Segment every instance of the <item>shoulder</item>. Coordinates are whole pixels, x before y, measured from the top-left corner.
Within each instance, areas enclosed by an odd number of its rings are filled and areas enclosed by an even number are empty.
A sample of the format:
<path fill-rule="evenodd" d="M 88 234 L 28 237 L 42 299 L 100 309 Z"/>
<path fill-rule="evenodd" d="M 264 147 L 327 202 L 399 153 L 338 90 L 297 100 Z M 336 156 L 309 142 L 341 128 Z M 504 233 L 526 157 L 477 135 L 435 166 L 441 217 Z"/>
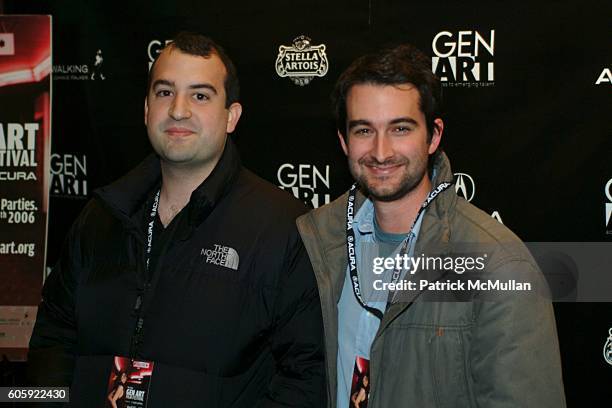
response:
<path fill-rule="evenodd" d="M 85 233 L 91 229 L 111 225 L 114 218 L 113 214 L 109 211 L 108 207 L 104 204 L 100 198 L 94 196 L 93 198 L 88 201 L 77 217 L 72 226 L 71 232 L 78 232 Z"/>
<path fill-rule="evenodd" d="M 81 253 L 94 253 L 102 247 L 106 247 L 119 245 L 120 240 L 110 238 L 121 236 L 125 226 L 111 209 L 98 197 L 94 196 L 87 203 L 73 222 L 66 236 L 66 243 L 74 250 Z"/>
<path fill-rule="evenodd" d="M 273 219 L 279 222 L 287 221 L 293 223 L 297 217 L 307 212 L 308 208 L 291 194 L 263 179 L 247 169 L 242 168 L 235 185 L 232 198 L 240 207 L 247 208 L 251 217 L 257 217 L 267 219 Z"/>
<path fill-rule="evenodd" d="M 536 268 L 535 263 L 529 251 L 522 241 L 516 234 L 503 224 L 492 217 L 477 207 L 469 203 L 460 197 L 457 201 L 454 214 L 450 217 L 451 233 L 451 238 L 454 243 L 478 244 L 493 255 L 496 263 L 503 264 L 510 262 L 527 262 Z"/>
<path fill-rule="evenodd" d="M 343 226 L 346 218 L 346 209 L 348 193 L 345 193 L 330 203 L 315 209 L 304 215 L 298 218 L 298 223 L 311 223 L 322 226 L 326 225 L 330 228 L 338 228 L 339 226 Z"/>
<path fill-rule="evenodd" d="M 343 241 L 345 237 L 346 227 L 346 206 L 348 194 L 347 192 L 335 200 L 328 204 L 311 211 L 301 216 L 297 220 L 297 224 L 301 235 L 305 242 L 313 239 L 333 246 L 337 242 Z"/>
<path fill-rule="evenodd" d="M 496 242 L 511 242 L 520 241 L 519 237 L 507 227 L 479 208 L 461 198 L 457 198 L 454 217 L 452 217 L 451 221 L 454 227 L 454 234 L 459 237 L 474 238 L 481 240 Z"/>

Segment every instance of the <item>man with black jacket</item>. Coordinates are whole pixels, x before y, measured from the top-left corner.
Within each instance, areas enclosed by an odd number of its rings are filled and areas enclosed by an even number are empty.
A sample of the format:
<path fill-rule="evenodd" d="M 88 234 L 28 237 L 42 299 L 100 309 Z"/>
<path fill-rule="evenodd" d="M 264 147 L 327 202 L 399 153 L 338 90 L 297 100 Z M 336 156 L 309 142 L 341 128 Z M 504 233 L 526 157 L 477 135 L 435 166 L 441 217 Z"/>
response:
<path fill-rule="evenodd" d="M 145 402 L 148 407 L 320 407 L 325 404 L 320 303 L 313 273 L 293 220 L 306 209 L 289 195 L 241 167 L 238 152 L 227 134 L 234 131 L 242 110 L 238 102 L 238 83 L 234 67 L 222 48 L 204 36 L 181 33 L 163 50 L 150 71 L 149 90 L 145 101 L 145 122 L 155 154 L 117 182 L 98 190 L 72 227 L 59 262 L 47 280 L 30 345 L 30 372 L 38 385 L 71 385 L 71 406 L 103 406 L 109 393 L 107 387 L 126 362 L 132 367 L 148 367 L 145 374 L 131 372 L 128 383 L 140 374 L 148 376 L 148 368 L 152 367 Z"/>

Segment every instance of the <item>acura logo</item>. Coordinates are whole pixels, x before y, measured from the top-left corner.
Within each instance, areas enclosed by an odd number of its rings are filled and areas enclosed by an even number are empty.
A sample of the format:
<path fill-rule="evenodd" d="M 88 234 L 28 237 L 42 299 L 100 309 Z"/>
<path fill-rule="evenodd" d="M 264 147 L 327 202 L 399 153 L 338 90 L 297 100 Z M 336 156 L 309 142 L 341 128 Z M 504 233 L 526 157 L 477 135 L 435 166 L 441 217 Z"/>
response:
<path fill-rule="evenodd" d="M 606 234 L 612 234 L 612 226 L 611 222 L 612 216 L 612 178 L 607 183 L 604 190 L 607 198 L 609 202 L 605 204 L 605 214 Z"/>
<path fill-rule="evenodd" d="M 473 178 L 469 175 L 465 173 L 455 173 L 455 190 L 457 194 L 462 196 L 469 202 L 474 198 L 475 190 L 475 184 Z"/>

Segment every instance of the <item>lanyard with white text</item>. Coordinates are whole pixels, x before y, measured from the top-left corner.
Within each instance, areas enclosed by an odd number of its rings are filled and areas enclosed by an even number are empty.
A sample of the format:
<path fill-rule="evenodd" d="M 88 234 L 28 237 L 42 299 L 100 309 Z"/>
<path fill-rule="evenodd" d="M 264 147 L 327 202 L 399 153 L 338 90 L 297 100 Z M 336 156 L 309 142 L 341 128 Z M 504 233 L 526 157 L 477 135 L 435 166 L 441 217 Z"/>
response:
<path fill-rule="evenodd" d="M 158 190 L 155 196 L 153 204 L 150 213 L 150 219 L 147 225 L 147 236 L 145 262 L 145 281 L 149 279 L 150 258 L 151 258 L 153 235 L 154 227 L 157 216 L 161 190 Z M 136 300 L 136 303 L 133 310 L 138 314 L 137 322 L 134 334 L 132 338 L 130 350 L 130 357 L 134 358 L 137 346 L 141 340 L 144 321 L 142 310 L 143 294 L 139 294 Z"/>
<path fill-rule="evenodd" d="M 360 286 L 357 268 L 357 263 L 355 247 L 356 242 L 355 235 L 353 228 L 354 215 L 355 211 L 355 202 L 357 190 L 357 183 L 354 183 L 349 191 L 347 206 L 346 229 L 347 227 L 347 250 L 350 276 L 354 294 L 357 300 L 363 308 L 382 320 L 383 314 L 379 309 L 368 306 L 363 299 Z M 401 251 L 406 251 L 410 234 L 421 214 L 440 193 L 450 187 L 451 183 L 447 182 L 443 182 L 431 191 L 421 206 L 415 218 L 408 234 L 408 238 L 406 238 L 402 247 Z M 396 270 L 394 271 L 394 280 L 396 276 Z M 397 272 L 398 277 L 400 272 Z"/>
<path fill-rule="evenodd" d="M 157 191 L 150 213 L 150 220 L 147 226 L 147 240 L 146 257 L 145 266 L 147 274 L 149 273 L 149 266 L 152 247 L 153 233 L 155 221 L 157 216 L 161 190 Z"/>

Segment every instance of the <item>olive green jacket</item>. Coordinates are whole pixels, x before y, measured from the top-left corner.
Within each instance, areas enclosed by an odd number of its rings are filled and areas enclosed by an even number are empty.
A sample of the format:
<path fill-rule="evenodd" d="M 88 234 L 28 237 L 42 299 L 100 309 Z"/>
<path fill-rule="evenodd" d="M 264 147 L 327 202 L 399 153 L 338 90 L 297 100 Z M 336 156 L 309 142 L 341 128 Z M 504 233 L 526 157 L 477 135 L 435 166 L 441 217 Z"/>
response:
<path fill-rule="evenodd" d="M 528 279 L 539 289 L 523 292 L 475 293 L 468 302 L 424 301 L 428 292 L 412 292 L 388 307 L 371 348 L 371 384 L 368 408 L 516 407 L 561 408 L 565 406 L 558 341 L 552 305 L 547 296 L 541 296 L 540 288 L 545 287 L 543 276 L 527 249 L 511 231 L 490 216 L 456 195 L 455 189 L 449 188 L 433 201 L 425 212 L 415 250 L 415 256 L 435 247 L 447 253 L 456 245 L 464 243 L 480 244 L 487 254 L 486 275 L 488 279 Z M 338 199 L 299 218 L 297 224 L 314 269 L 319 288 L 325 329 L 328 385 L 328 407 L 336 408 L 337 377 L 336 366 L 338 342 L 338 305 L 347 268 L 346 229 L 346 193 Z M 433 184 L 454 179 L 445 153 L 435 155 L 436 179 Z M 445 281 L 449 276 L 429 274 L 428 279 Z M 365 199 L 362 195 L 357 197 L 357 209 Z"/>

